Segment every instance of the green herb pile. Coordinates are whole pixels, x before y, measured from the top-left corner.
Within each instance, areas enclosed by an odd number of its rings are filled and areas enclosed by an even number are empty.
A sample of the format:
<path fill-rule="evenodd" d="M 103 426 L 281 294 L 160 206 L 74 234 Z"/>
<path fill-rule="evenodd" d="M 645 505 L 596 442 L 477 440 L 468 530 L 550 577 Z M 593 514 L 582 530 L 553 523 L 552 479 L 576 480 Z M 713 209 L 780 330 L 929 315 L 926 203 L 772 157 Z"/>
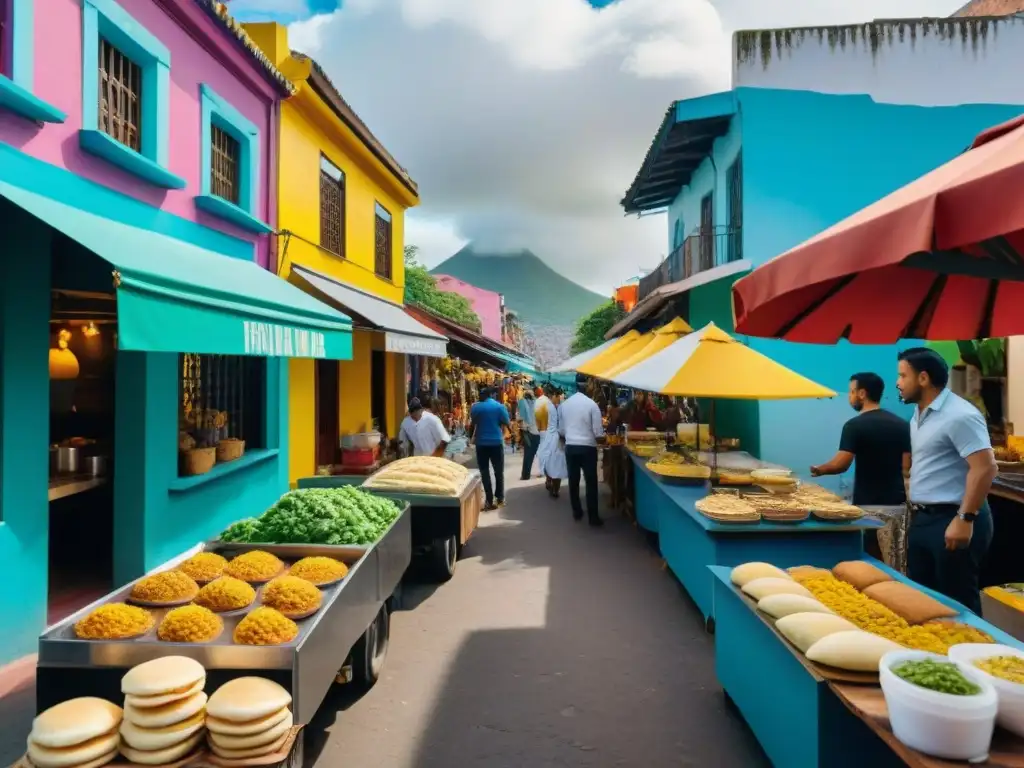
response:
<path fill-rule="evenodd" d="M 966 678 L 955 664 L 947 662 L 940 662 L 928 659 L 917 661 L 908 661 L 892 668 L 893 673 L 904 680 L 915 685 L 934 691 L 955 695 L 969 696 L 981 693 L 981 687 Z"/>
<path fill-rule="evenodd" d="M 354 545 L 366 545 L 377 541 L 399 514 L 399 507 L 391 500 L 373 495 L 352 486 L 333 489 L 301 489 L 288 492 L 260 517 L 242 520 L 228 527 L 220 536 L 221 541 L 248 543 Z"/>

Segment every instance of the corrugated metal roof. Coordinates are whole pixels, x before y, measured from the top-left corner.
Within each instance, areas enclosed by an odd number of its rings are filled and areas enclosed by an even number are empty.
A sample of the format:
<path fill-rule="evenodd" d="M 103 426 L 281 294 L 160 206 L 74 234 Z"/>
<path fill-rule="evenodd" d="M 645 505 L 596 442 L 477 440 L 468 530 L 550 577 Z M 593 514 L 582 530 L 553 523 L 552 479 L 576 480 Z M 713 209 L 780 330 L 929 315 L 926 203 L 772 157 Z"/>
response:
<path fill-rule="evenodd" d="M 296 91 L 295 85 L 285 77 L 255 43 L 244 29 L 241 24 L 230 15 L 224 3 L 213 0 L 195 0 L 203 8 L 244 46 L 247 52 L 258 62 L 277 84 L 281 86 L 287 94 L 294 95 Z"/>
<path fill-rule="evenodd" d="M 1012 15 L 1024 12 L 1024 0 L 972 0 L 954 13 L 952 17 L 995 17 Z"/>

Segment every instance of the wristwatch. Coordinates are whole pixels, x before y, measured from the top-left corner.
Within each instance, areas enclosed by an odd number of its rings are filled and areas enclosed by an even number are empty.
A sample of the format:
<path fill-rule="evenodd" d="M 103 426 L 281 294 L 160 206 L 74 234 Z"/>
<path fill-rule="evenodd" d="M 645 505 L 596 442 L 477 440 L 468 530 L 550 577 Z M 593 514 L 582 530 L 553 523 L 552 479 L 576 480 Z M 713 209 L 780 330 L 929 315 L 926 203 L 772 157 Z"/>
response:
<path fill-rule="evenodd" d="M 978 512 L 958 512 L 957 515 L 961 520 L 966 522 L 973 523 L 978 516 Z"/>

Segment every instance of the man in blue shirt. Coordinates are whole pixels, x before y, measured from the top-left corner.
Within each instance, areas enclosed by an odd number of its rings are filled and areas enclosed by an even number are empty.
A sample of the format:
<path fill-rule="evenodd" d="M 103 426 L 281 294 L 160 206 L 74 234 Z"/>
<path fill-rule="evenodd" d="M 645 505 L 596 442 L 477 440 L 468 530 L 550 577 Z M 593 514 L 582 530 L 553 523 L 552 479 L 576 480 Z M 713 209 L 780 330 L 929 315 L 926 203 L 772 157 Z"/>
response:
<path fill-rule="evenodd" d="M 917 582 L 956 600 L 980 615 L 980 571 L 993 537 L 993 521 L 987 502 L 987 496 L 997 468 L 985 419 L 975 406 L 947 389 L 948 366 L 939 354 L 929 348 L 911 348 L 899 354 L 898 387 L 904 401 L 917 406 L 910 420 L 912 459 L 909 490 L 909 499 L 912 517 L 908 539 L 908 576 Z"/>
<path fill-rule="evenodd" d="M 493 399 L 490 388 L 481 388 L 479 395 L 480 401 L 472 406 L 470 415 L 472 438 L 476 446 L 476 455 L 485 493 L 485 510 L 490 511 L 496 509 L 495 498 L 498 506 L 504 506 L 504 428 L 510 425 L 508 409 L 502 404 Z M 494 484 L 493 489 L 490 473 L 491 466 L 494 472 Z"/>

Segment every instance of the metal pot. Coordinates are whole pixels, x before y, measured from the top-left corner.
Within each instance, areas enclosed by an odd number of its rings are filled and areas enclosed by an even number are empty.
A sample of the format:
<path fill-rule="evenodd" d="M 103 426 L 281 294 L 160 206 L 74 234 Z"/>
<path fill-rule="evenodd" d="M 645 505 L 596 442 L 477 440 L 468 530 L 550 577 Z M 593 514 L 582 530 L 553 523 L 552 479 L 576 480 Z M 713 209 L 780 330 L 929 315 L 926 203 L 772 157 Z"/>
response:
<path fill-rule="evenodd" d="M 51 472 L 54 474 L 74 474 L 79 471 L 80 461 L 80 449 L 75 447 L 67 446 L 52 446 L 50 451 L 51 465 Z"/>
<path fill-rule="evenodd" d="M 101 477 L 106 476 L 108 467 L 108 460 L 106 456 L 100 455 L 93 455 L 85 458 L 83 464 L 85 473 L 93 477 Z"/>

